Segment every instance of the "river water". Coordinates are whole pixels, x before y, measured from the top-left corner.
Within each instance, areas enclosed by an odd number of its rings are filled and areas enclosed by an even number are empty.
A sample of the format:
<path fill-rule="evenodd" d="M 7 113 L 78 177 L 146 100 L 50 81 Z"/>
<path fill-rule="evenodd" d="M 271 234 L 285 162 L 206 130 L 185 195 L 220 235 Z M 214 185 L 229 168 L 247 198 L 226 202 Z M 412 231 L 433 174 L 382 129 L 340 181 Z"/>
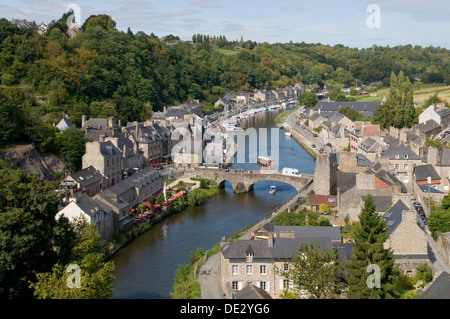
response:
<path fill-rule="evenodd" d="M 179 264 L 183 264 L 188 261 L 190 253 L 198 248 L 205 250 L 209 249 L 222 240 L 222 236 L 228 237 L 235 232 L 244 228 L 270 212 L 296 193 L 294 188 L 286 184 L 275 181 L 263 181 L 255 184 L 252 192 L 235 195 L 230 184 L 226 183 L 225 188 L 219 190 L 219 194 L 206 201 L 204 205 L 196 207 L 189 207 L 179 214 L 170 216 L 152 227 L 151 229 L 117 252 L 113 259 L 115 263 L 113 299 L 170 299 L 175 272 Z M 284 136 L 284 131 L 280 129 L 279 136 L 280 155 L 279 160 L 279 169 L 284 167 L 297 168 L 301 173 L 314 174 L 315 161 L 293 138 Z M 283 110 L 277 110 L 269 112 L 260 113 L 252 117 L 241 124 L 244 128 L 268 128 L 269 133 L 274 128 L 273 119 Z M 258 163 L 238 163 L 232 163 L 231 169 L 259 169 Z M 271 185 L 277 186 L 276 194 L 269 194 L 268 190 Z"/>

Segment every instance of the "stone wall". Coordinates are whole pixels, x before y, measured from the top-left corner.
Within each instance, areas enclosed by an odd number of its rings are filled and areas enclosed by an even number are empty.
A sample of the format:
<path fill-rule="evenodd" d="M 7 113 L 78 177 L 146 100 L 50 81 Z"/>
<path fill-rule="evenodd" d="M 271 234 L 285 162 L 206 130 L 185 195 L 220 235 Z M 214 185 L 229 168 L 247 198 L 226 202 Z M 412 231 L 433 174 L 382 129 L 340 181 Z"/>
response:
<path fill-rule="evenodd" d="M 427 240 L 425 234 L 419 227 L 417 224 L 417 213 L 412 210 L 410 211 L 402 211 L 402 221 L 390 235 L 388 239 L 385 243 L 385 247 L 389 247 L 393 249 L 395 255 L 421 254 L 425 255 L 428 253 L 427 244 Z"/>
<path fill-rule="evenodd" d="M 437 244 L 437 248 L 440 254 L 448 266 L 449 264 L 450 266 L 450 232 L 446 232 L 448 233 L 441 233 L 438 237 L 436 242 Z"/>

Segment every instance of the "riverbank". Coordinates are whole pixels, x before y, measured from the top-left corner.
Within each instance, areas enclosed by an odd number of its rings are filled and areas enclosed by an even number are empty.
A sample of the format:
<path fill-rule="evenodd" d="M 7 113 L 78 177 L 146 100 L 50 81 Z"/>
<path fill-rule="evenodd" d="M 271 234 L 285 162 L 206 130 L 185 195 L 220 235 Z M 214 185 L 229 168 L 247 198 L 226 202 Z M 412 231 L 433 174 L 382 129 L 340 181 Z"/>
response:
<path fill-rule="evenodd" d="M 189 206 L 196 206 L 203 205 L 206 200 L 217 194 L 219 188 L 214 181 L 196 178 L 179 178 L 167 185 L 167 189 L 170 189 L 182 183 L 191 187 L 191 191 L 186 194 L 186 198 L 182 197 L 178 198 L 168 207 L 154 213 L 146 220 L 123 234 L 116 234 L 111 242 L 106 244 L 107 249 L 105 253 L 105 259 L 108 260 L 112 258 L 119 250 L 125 247 L 134 240 L 148 231 L 155 225 L 171 215 L 180 213 Z"/>

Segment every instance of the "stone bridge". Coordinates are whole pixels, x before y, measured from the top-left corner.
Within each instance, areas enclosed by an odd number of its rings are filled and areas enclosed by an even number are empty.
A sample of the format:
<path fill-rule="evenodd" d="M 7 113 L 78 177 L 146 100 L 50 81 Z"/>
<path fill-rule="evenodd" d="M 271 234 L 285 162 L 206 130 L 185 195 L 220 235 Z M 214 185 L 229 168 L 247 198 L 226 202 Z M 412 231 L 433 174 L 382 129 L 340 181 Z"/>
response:
<path fill-rule="evenodd" d="M 219 185 L 219 187 L 224 187 L 226 181 L 228 181 L 233 187 L 234 192 L 241 193 L 252 191 L 255 183 L 262 181 L 279 181 L 290 185 L 300 192 L 306 189 L 313 181 L 314 175 L 307 174 L 295 175 L 283 175 L 281 171 L 253 171 L 237 172 L 233 169 L 227 170 L 222 170 L 206 168 L 204 169 L 198 169 L 194 171 L 184 171 L 184 177 L 192 178 L 201 178 L 216 181 Z"/>

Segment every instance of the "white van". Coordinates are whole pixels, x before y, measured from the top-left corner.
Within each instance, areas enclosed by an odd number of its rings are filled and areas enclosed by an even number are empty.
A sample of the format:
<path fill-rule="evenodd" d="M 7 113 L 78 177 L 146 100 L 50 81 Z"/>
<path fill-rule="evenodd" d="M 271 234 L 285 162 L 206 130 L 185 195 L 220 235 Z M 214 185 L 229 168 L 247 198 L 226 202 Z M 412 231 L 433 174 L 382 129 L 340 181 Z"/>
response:
<path fill-rule="evenodd" d="M 289 168 L 283 168 L 282 173 L 282 175 L 294 176 L 298 176 L 300 177 L 301 175 L 298 170 L 299 169 Z"/>

